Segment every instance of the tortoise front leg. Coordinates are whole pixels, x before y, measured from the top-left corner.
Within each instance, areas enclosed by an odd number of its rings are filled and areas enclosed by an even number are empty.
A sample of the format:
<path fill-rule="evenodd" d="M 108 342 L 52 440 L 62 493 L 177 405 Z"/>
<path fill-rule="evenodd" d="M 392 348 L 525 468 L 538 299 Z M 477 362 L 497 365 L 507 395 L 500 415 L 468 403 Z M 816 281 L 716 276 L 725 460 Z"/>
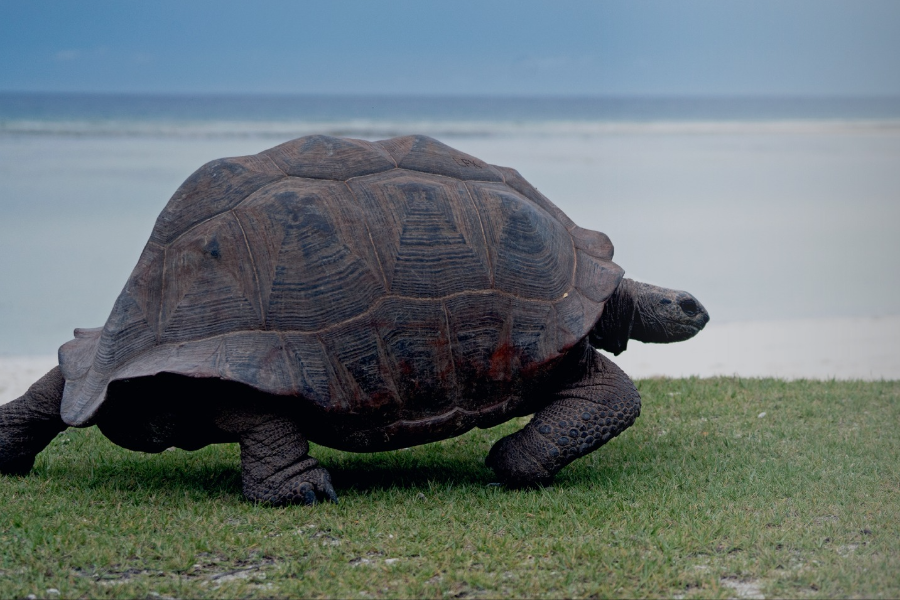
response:
<path fill-rule="evenodd" d="M 498 441 L 491 450 L 486 461 L 504 483 L 515 486 L 549 483 L 558 471 L 574 460 L 595 450 L 629 427 L 640 414 L 640 396 L 631 379 L 611 361 L 592 348 L 588 347 L 583 377 L 556 392 L 550 404 L 536 414 L 532 421 L 521 430 Z"/>
<path fill-rule="evenodd" d="M 7 475 L 23 475 L 29 472 L 33 466 L 36 455 L 48 445 L 58 433 L 67 428 L 60 415 L 60 408 L 65 382 L 58 365 L 32 385 L 23 396 L 0 407 L 0 473 Z"/>
<path fill-rule="evenodd" d="M 236 409 L 217 418 L 219 426 L 225 431 L 236 434 L 240 443 L 243 493 L 249 500 L 277 505 L 298 504 L 314 504 L 320 500 L 337 501 L 337 496 L 333 488 L 328 471 L 320 466 L 317 460 L 308 455 L 309 447 L 308 442 L 293 419 L 275 414 L 262 414 Z"/>

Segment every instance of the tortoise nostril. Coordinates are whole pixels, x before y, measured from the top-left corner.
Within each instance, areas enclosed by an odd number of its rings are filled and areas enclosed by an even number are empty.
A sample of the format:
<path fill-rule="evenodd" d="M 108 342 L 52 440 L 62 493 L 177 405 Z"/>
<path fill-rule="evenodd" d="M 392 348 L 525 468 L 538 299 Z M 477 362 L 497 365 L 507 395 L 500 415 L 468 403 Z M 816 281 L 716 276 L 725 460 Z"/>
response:
<path fill-rule="evenodd" d="M 689 316 L 693 316 L 699 312 L 699 308 L 696 302 L 693 298 L 688 297 L 680 300 L 679 304 L 683 311 Z"/>

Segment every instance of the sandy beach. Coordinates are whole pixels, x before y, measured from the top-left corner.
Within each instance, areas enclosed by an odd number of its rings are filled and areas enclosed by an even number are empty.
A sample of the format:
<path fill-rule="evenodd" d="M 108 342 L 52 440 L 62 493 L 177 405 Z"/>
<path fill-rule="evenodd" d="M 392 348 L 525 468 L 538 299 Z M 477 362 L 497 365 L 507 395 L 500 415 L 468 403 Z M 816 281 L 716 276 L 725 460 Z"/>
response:
<path fill-rule="evenodd" d="M 654 128 L 618 135 L 507 135 L 449 138 L 445 142 L 495 164 L 514 166 L 579 224 L 608 233 L 616 247 L 615 259 L 632 279 L 693 292 L 710 311 L 713 323 L 900 316 L 900 280 L 896 277 L 900 247 L 900 170 L 900 133 L 893 128 L 873 134 L 865 127 L 851 134 L 825 126 L 817 134 L 777 133 L 657 133 Z M 197 167 L 213 157 L 259 152 L 277 140 L 250 138 L 219 138 L 0 136 L 0 282 L 17 282 L 0 288 L 0 356 L 51 355 L 76 327 L 101 326 L 139 256 L 156 217 L 173 191 Z"/>
<path fill-rule="evenodd" d="M 697 338 L 680 344 L 655 346 L 635 342 L 615 361 L 633 377 L 725 376 L 836 379 L 900 379 L 900 203 L 900 121 L 626 122 L 384 122 L 321 124 L 265 122 L 249 125 L 227 121 L 190 121 L 184 126 L 135 118 L 127 122 L 83 122 L 74 130 L 64 122 L 19 123 L 0 132 L 0 403 L 14 399 L 55 363 L 55 350 L 79 327 L 101 327 L 140 254 L 157 215 L 178 185 L 197 167 L 215 157 L 255 153 L 296 135 L 319 132 L 377 139 L 410 132 L 430 133 L 448 144 L 494 164 L 513 166 L 580 225 L 608 233 L 616 246 L 615 259 L 631 278 L 694 293 L 710 312 L 713 321 Z"/>
<path fill-rule="evenodd" d="M 613 359 L 633 378 L 665 377 L 714 376 L 769 377 L 789 379 L 859 379 L 863 380 L 900 379 L 900 317 L 844 318 L 722 323 L 712 323 L 694 339 L 675 345 L 656 345 L 631 342 L 627 351 Z M 0 405 L 19 396 L 36 380 L 57 363 L 54 355 L 21 357 L 0 357 Z"/>
<path fill-rule="evenodd" d="M 776 377 L 786 379 L 860 379 L 865 380 L 900 379 L 900 316 L 876 318 L 834 318 L 747 322 L 711 323 L 696 338 L 680 344 L 666 345 L 631 343 L 627 351 L 614 359 L 631 377 L 644 378 L 657 376 L 676 377 L 701 376 Z"/>

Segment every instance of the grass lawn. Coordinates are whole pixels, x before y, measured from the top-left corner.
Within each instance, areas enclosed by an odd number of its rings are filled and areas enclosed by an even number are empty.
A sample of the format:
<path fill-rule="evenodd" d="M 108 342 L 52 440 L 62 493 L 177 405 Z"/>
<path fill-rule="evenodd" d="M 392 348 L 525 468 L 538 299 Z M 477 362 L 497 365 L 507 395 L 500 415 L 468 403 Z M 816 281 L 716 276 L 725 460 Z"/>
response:
<path fill-rule="evenodd" d="M 112 445 L 94 428 L 63 432 L 39 458 L 31 476 L 0 478 L 0 597 L 79 597 L 706 597 L 900 597 L 900 382 L 792 382 L 720 378 L 639 381 L 644 413 L 632 428 L 600 450 L 562 470 L 553 487 L 515 492 L 494 485 L 483 460 L 493 442 L 525 422 L 472 432 L 458 439 L 395 452 L 359 456 L 314 447 L 314 454 L 331 470 L 341 504 L 272 509 L 242 500 L 237 445 L 220 445 L 191 453 L 173 450 L 156 455 L 135 454 Z"/>

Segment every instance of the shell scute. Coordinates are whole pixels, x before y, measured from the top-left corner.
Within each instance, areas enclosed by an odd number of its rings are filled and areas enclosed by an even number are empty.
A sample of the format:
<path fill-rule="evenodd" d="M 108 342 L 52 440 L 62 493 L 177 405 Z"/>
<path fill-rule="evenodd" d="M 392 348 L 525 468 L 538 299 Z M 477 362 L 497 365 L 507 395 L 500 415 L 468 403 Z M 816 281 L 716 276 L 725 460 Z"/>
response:
<path fill-rule="evenodd" d="M 417 135 L 376 142 L 392 156 L 399 168 L 439 175 L 461 180 L 497 181 L 502 183 L 503 177 L 494 166 L 488 164 L 475 157 L 455 149 L 428 136 Z"/>
<path fill-rule="evenodd" d="M 477 183 L 469 186 L 479 211 L 484 229 L 487 248 L 491 258 L 495 287 L 520 297 L 549 301 L 557 299 L 571 287 L 575 260 L 572 239 L 560 222 L 505 185 Z"/>
<path fill-rule="evenodd" d="M 475 295 L 462 295 L 447 299 L 444 303 L 451 334 L 451 351 L 453 355 L 455 367 L 464 385 L 468 382 L 477 382 L 483 379 L 501 379 L 505 371 L 492 360 L 498 348 L 509 340 L 511 297 L 505 294 L 486 293 Z M 468 397 L 472 393 L 462 394 Z"/>
<path fill-rule="evenodd" d="M 484 290 L 492 285 L 486 250 L 477 214 L 473 211 L 463 183 L 455 180 L 445 180 L 406 171 L 395 172 L 354 180 L 349 184 L 359 205 L 368 217 L 366 221 L 390 294 L 423 298 L 433 298 L 461 292 Z"/>
<path fill-rule="evenodd" d="M 511 310 L 512 314 L 512 322 L 510 340 L 510 346 L 515 350 L 516 362 L 513 372 L 516 378 L 529 374 L 542 365 L 549 359 L 560 354 L 563 349 L 556 346 L 556 322 L 552 319 L 553 313 L 553 304 L 534 301 L 522 298 L 513 298 Z"/>
<path fill-rule="evenodd" d="M 179 238 L 166 250 L 166 263 L 162 284 L 160 313 L 157 332 L 161 343 L 181 342 L 244 330 L 262 329 L 261 313 L 252 263 L 242 229 L 233 214 L 228 212 L 198 225 L 190 235 Z"/>
<path fill-rule="evenodd" d="M 614 247 L 608 236 L 604 233 L 575 226 L 569 231 L 574 241 L 575 247 L 598 259 L 605 261 L 611 261 L 614 253 Z"/>
<path fill-rule="evenodd" d="M 624 276 L 624 271 L 614 263 L 600 259 L 583 250 L 577 250 L 578 267 L 576 273 L 576 286 L 581 293 L 596 304 L 601 305 L 610 297 Z"/>
<path fill-rule="evenodd" d="M 348 405 L 348 400 L 343 396 L 343 392 L 337 385 L 332 365 L 328 361 L 328 357 L 317 335 L 293 332 L 281 333 L 285 350 L 293 370 L 294 380 L 293 395 L 299 396 L 319 410 L 326 411 Z"/>
<path fill-rule="evenodd" d="M 217 356 L 217 368 L 220 378 L 233 381 L 241 381 L 258 389 L 274 390 L 281 394 L 291 394 L 295 387 L 292 374 L 292 366 L 288 360 L 283 340 L 276 334 L 260 335 L 256 332 L 242 331 L 224 337 Z"/>
<path fill-rule="evenodd" d="M 504 182 L 509 186 L 545 210 L 563 225 L 565 229 L 569 230 L 576 226 L 575 224 L 567 215 L 526 180 L 514 169 L 506 167 L 495 167 L 503 177 Z"/>
<path fill-rule="evenodd" d="M 573 346 L 584 336 L 584 332 L 594 325 L 593 320 L 601 307 L 585 298 L 577 288 L 571 291 L 562 299 L 554 305 L 555 314 L 553 320 L 557 325 L 556 338 L 556 346 L 561 348 Z"/>
<path fill-rule="evenodd" d="M 155 344 L 156 336 L 143 317 L 141 310 L 129 293 L 123 293 L 118 298 L 100 336 L 93 363 L 93 369 L 101 373 L 111 373 L 116 366 L 127 362 Z"/>
<path fill-rule="evenodd" d="M 493 393 L 511 393 L 523 373 L 561 352 L 557 344 L 556 325 L 552 317 L 553 304 L 520 298 L 503 293 L 492 292 L 480 295 L 465 295 L 448 299 L 445 303 L 451 339 L 451 350 L 460 387 L 460 401 L 464 407 L 467 398 L 477 403 L 486 389 L 491 389 Z"/>
<path fill-rule="evenodd" d="M 389 422 L 399 418 L 400 398 L 387 359 L 387 353 L 373 315 L 369 315 L 361 321 L 345 324 L 327 332 L 321 333 L 319 337 L 331 364 L 335 367 L 335 376 L 339 382 L 339 387 L 347 392 L 342 397 L 346 400 L 345 414 L 376 418 Z"/>
<path fill-rule="evenodd" d="M 440 301 L 399 298 L 386 298 L 374 317 L 374 326 L 383 342 L 386 363 L 394 378 L 397 391 L 403 401 L 399 417 L 414 419 L 443 414 L 456 405 L 457 393 L 456 377 L 445 310 Z"/>
<path fill-rule="evenodd" d="M 286 176 L 267 158 L 256 155 L 214 160 L 203 166 L 190 176 L 177 190 L 159 216 L 150 237 L 151 241 L 165 246 L 201 222 L 231 209 L 260 188 Z"/>
<path fill-rule="evenodd" d="M 236 212 L 248 223 L 245 229 L 250 247 L 258 249 L 254 257 L 261 300 L 264 305 L 266 330 L 314 332 L 354 317 L 365 311 L 385 292 L 382 278 L 368 240 L 359 236 L 345 217 L 348 211 L 353 212 L 352 196 L 343 183 L 313 181 L 299 186 L 294 179 L 271 186 L 251 199 Z"/>
<path fill-rule="evenodd" d="M 376 144 L 361 140 L 319 135 L 312 135 L 290 141 L 260 153 L 270 158 L 285 174 L 295 177 L 338 180 L 343 181 L 351 178 L 393 169 L 397 165 L 387 152 Z"/>

